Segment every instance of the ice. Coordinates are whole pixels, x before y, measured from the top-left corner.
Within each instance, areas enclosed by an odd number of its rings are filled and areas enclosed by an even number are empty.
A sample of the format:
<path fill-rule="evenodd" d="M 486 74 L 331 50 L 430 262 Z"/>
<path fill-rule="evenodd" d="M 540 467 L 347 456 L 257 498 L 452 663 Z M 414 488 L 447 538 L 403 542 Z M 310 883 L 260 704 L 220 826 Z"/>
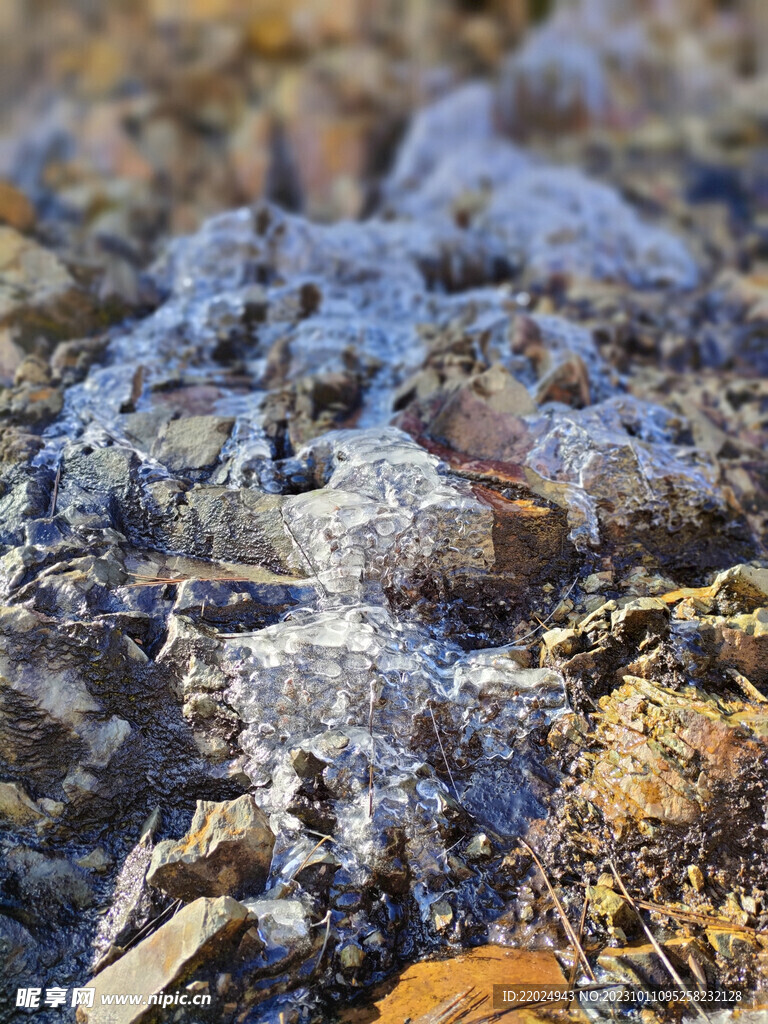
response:
<path fill-rule="evenodd" d="M 376 582 L 392 587 L 412 585 L 415 574 L 427 568 L 436 575 L 456 567 L 484 570 L 493 562 L 491 513 L 474 497 L 468 484 L 447 478 L 439 469 L 440 462 L 398 429 L 339 431 L 326 434 L 301 455 L 326 465 L 325 488 L 287 499 L 282 515 L 317 577 L 333 593 L 362 594 L 367 583 Z"/>

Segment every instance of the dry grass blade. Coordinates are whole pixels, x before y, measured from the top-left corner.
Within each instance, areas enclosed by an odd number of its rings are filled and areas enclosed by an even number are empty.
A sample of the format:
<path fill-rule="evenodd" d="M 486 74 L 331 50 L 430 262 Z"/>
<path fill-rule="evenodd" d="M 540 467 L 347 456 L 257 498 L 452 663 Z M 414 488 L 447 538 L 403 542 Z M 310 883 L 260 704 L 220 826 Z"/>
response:
<path fill-rule="evenodd" d="M 296 546 L 305 562 L 310 574 L 310 577 L 314 578 L 320 587 L 325 597 L 329 597 L 328 591 L 320 578 L 303 546 L 295 534 L 287 521 L 283 512 L 281 510 L 281 520 L 286 531 L 289 535 Z"/>
<path fill-rule="evenodd" d="M 578 934 L 577 938 L 580 946 L 582 942 L 587 913 L 590 901 L 588 895 L 584 901 L 579 926 Z M 574 988 L 578 969 L 578 957 L 574 956 L 574 960 L 569 975 L 569 988 Z"/>
<path fill-rule="evenodd" d="M 576 934 L 554 889 L 538 856 L 533 849 L 525 840 L 521 840 L 522 845 L 530 852 L 544 880 L 548 890 L 553 899 L 574 952 L 582 962 L 589 977 L 595 983 L 596 978 L 584 951 L 579 938 Z"/>
<path fill-rule="evenodd" d="M 765 934 L 765 930 L 756 929 L 727 919 L 705 914 L 700 914 L 690 911 L 680 911 L 671 909 L 650 901 L 636 898 L 635 903 L 639 906 L 659 915 L 687 923 L 698 924 L 709 927 L 719 927 L 726 928 L 732 931 L 737 931 L 754 935 Z"/>
<path fill-rule="evenodd" d="M 289 882 L 292 882 L 307 864 L 314 853 L 327 841 L 333 841 L 332 837 L 328 835 L 324 835 L 309 852 L 299 866 L 290 877 Z"/>
<path fill-rule="evenodd" d="M 313 973 L 318 970 L 322 963 L 328 943 L 330 935 L 330 929 L 332 914 L 330 908 L 321 920 L 310 927 L 320 927 L 325 926 L 325 935 L 318 959 L 313 969 Z"/>
<path fill-rule="evenodd" d="M 130 573 L 136 582 L 125 585 L 129 587 L 175 585 L 189 581 L 212 582 L 248 582 L 250 578 L 246 576 L 237 576 L 227 575 L 199 577 L 185 575 L 172 577 L 168 577 L 139 573 Z"/>
<path fill-rule="evenodd" d="M 431 717 L 433 726 L 447 772 L 450 779 L 455 798 L 459 803 L 459 797 L 443 745 L 435 718 L 431 706 L 428 709 Z"/>
<path fill-rule="evenodd" d="M 59 455 L 53 488 L 49 514 L 49 518 L 53 518 L 55 512 L 61 476 L 61 458 Z"/>
<path fill-rule="evenodd" d="M 665 968 L 676 984 L 683 990 L 687 988 L 661 946 L 642 918 L 637 905 L 628 892 L 612 860 L 610 860 L 609 865 L 623 896 L 634 910 L 648 939 Z M 711 1019 L 697 1002 L 693 1002 L 694 1008 L 700 1017 L 711 1024 Z"/>
<path fill-rule="evenodd" d="M 539 625 L 522 637 L 514 641 L 515 647 L 535 636 L 539 629 L 543 629 L 551 620 L 557 609 L 562 602 L 566 600 L 578 582 L 578 575 L 573 581 L 563 596 L 558 601 L 548 616 L 543 620 L 537 619 Z"/>
<path fill-rule="evenodd" d="M 372 680 L 370 692 L 369 725 L 370 750 L 369 769 L 369 796 L 368 817 L 373 818 L 374 792 L 374 769 L 375 751 L 373 731 L 373 726 L 375 699 L 375 693 L 374 684 Z"/>
<path fill-rule="evenodd" d="M 158 928 L 177 913 L 183 902 L 178 898 L 155 917 L 150 920 L 131 937 L 126 943 L 124 947 L 127 950 L 138 944 L 144 937 Z"/>

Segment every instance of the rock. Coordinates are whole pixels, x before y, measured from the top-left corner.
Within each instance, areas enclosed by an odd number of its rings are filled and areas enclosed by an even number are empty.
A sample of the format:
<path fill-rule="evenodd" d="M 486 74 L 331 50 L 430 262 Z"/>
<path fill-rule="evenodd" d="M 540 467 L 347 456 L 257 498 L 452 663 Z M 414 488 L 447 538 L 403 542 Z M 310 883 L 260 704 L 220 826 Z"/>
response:
<path fill-rule="evenodd" d="M 703 821 L 728 820 L 728 794 L 733 794 L 732 779 L 740 777 L 741 768 L 759 758 L 768 738 L 768 715 L 758 706 L 722 701 L 692 687 L 680 694 L 650 681 L 627 676 L 622 687 L 600 700 L 601 712 L 597 729 L 601 751 L 588 767 L 589 779 L 579 788 L 582 796 L 597 808 L 616 834 L 622 834 L 631 823 L 650 834 L 655 825 L 681 827 Z"/>
<path fill-rule="evenodd" d="M 75 863 L 80 867 L 94 872 L 99 875 L 108 873 L 114 864 L 114 860 L 106 850 L 102 847 L 97 847 L 86 855 L 76 859 Z"/>
<path fill-rule="evenodd" d="M 58 340 L 87 333 L 97 322 L 92 302 L 79 287 L 55 254 L 10 227 L 0 225 L 0 273 L 3 278 L 0 287 L 0 326 L 12 327 L 14 340 L 24 348 L 40 336 L 54 340 Z"/>
<path fill-rule="evenodd" d="M 92 365 L 96 362 L 106 349 L 108 338 L 107 334 L 90 338 L 79 338 L 68 341 L 59 342 L 54 349 L 50 359 L 50 368 L 55 380 L 61 380 L 68 384 L 74 383 L 84 378 Z"/>
<path fill-rule="evenodd" d="M 19 232 L 24 233 L 31 231 L 35 223 L 35 211 L 33 205 L 24 193 L 6 180 L 0 180 L 0 222 L 5 224 Z"/>
<path fill-rule="evenodd" d="M 310 751 L 299 748 L 291 752 L 291 761 L 294 769 L 297 775 L 302 778 L 314 778 L 320 776 L 328 764 L 316 756 Z"/>
<path fill-rule="evenodd" d="M 29 847 L 19 846 L 9 851 L 6 858 L 7 867 L 17 877 L 17 884 L 22 897 L 40 910 L 47 907 L 56 916 L 63 910 L 81 911 L 92 906 L 95 900 L 94 893 L 84 872 L 72 864 L 65 858 L 48 856 Z"/>
<path fill-rule="evenodd" d="M 444 931 L 451 926 L 454 918 L 454 914 L 453 909 L 448 901 L 444 900 L 438 900 L 430 905 L 430 918 L 433 928 L 439 933 Z"/>
<path fill-rule="evenodd" d="M 342 947 L 339 953 L 339 959 L 342 969 L 351 971 L 359 969 L 363 964 L 365 960 L 365 951 L 353 943 L 348 943 Z"/>
<path fill-rule="evenodd" d="M 624 898 L 610 888 L 598 884 L 594 886 L 588 886 L 586 892 L 590 902 L 590 913 L 595 917 L 612 928 L 618 928 L 628 932 L 635 929 L 638 923 L 636 913 Z"/>
<path fill-rule="evenodd" d="M 144 997 L 144 1006 L 121 1006 L 112 1010 L 114 1024 L 128 1024 L 146 1017 L 146 1001 L 148 997 L 169 988 L 180 986 L 198 966 L 228 952 L 244 926 L 248 915 L 246 908 L 229 897 L 224 896 L 214 899 L 201 897 L 183 908 L 152 934 L 130 950 L 115 963 L 102 970 L 88 985 L 95 989 L 93 1007 L 79 1006 L 76 1017 L 80 1024 L 97 1023 L 101 1020 L 102 995 L 118 992 L 130 992 Z"/>
<path fill-rule="evenodd" d="M 645 987 L 664 987 L 670 985 L 669 974 L 651 943 L 642 942 L 617 948 L 607 947 L 598 955 L 598 963 L 603 969 L 633 985 Z M 711 966 L 711 960 L 701 940 L 687 938 L 672 938 L 661 943 L 665 953 L 680 974 L 684 976 L 689 974 L 689 960 L 692 956 L 698 963 Z"/>
<path fill-rule="evenodd" d="M 489 839 L 484 833 L 480 833 L 472 838 L 465 848 L 464 853 L 465 858 L 470 861 L 488 859 L 493 855 L 493 847 Z"/>
<path fill-rule="evenodd" d="M 19 825 L 38 824 L 48 820 L 48 816 L 42 809 L 39 804 L 31 799 L 19 783 L 0 782 L 0 817 Z"/>
<path fill-rule="evenodd" d="M 710 590 L 718 608 L 722 614 L 732 614 L 736 612 L 749 612 L 768 601 L 768 568 L 760 568 L 742 564 L 733 567 L 717 575 Z"/>
<path fill-rule="evenodd" d="M 4 915 L 0 915 L 0 968 L 5 979 L 10 979 L 27 975 L 35 967 L 38 950 L 36 941 L 27 929 L 18 921 Z"/>
<path fill-rule="evenodd" d="M 750 933 L 724 928 L 707 928 L 706 933 L 707 939 L 714 951 L 726 960 L 738 960 L 745 956 L 754 955 L 757 945 L 756 941 Z"/>
<path fill-rule="evenodd" d="M 554 628 L 546 631 L 540 636 L 547 654 L 550 658 L 559 659 L 569 657 L 576 653 L 581 648 L 581 634 L 579 630 L 570 628 Z M 541 655 L 544 656 L 544 648 Z"/>
<path fill-rule="evenodd" d="M 103 786 L 91 772 L 100 775 L 129 740 L 132 729 L 126 720 L 117 715 L 110 715 L 88 690 L 87 679 L 93 666 L 76 637 L 52 629 L 53 622 L 47 617 L 17 606 L 0 608 L 0 632 L 13 640 L 0 662 L 0 729 L 6 761 L 11 767 L 50 794 L 52 787 L 71 788 L 70 799 L 80 800 L 109 794 L 122 783 L 118 774 Z M 106 637 L 92 638 L 92 649 L 103 643 L 102 656 L 115 672 L 127 672 L 135 661 L 134 644 L 127 638 L 108 633 Z M 31 727 L 21 733 L 14 724 L 21 712 Z M 37 668 L 37 659 L 45 654 L 48 670 L 42 677 Z M 85 787 L 74 781 L 87 775 L 94 781 Z"/>
<path fill-rule="evenodd" d="M 220 452 L 232 429 L 235 420 L 219 417 L 193 416 L 167 422 L 152 446 L 152 455 L 165 465 L 173 473 L 181 473 L 209 468 L 217 462 Z"/>
<path fill-rule="evenodd" d="M 151 535 L 159 548 L 202 558 L 255 564 L 294 576 L 306 569 L 284 524 L 282 510 L 285 502 L 281 496 L 261 494 L 245 489 L 235 491 L 224 487 L 196 486 L 185 492 L 173 485 L 166 486 L 165 482 L 154 487 L 149 507 L 135 512 L 136 519 L 124 524 L 139 536 L 143 521 L 149 513 Z M 169 507 L 174 509 L 172 518 L 168 513 Z"/>
<path fill-rule="evenodd" d="M 395 979 L 374 987 L 370 994 L 370 1013 L 382 1021 L 427 1020 L 427 1013 L 445 1006 L 446 1013 L 450 1002 L 455 1006 L 457 992 L 463 992 L 480 985 L 565 985 L 565 979 L 554 955 L 549 951 L 533 951 L 505 948 L 495 945 L 485 945 L 445 959 L 423 961 L 402 969 Z M 360 1010 L 356 1008 L 342 1012 L 340 1019 L 345 1024 L 352 1024 Z"/>
<path fill-rule="evenodd" d="M 14 377 L 14 385 L 18 387 L 25 384 L 36 386 L 43 386 L 50 383 L 50 375 L 48 364 L 38 356 L 32 355 L 27 355 L 17 368 Z"/>
<path fill-rule="evenodd" d="M 719 647 L 718 659 L 723 664 L 732 666 L 745 675 L 750 682 L 758 686 L 768 683 L 768 608 L 763 608 L 729 619 L 714 619 L 714 634 Z"/>
<path fill-rule="evenodd" d="M 429 429 L 434 438 L 456 451 L 463 451 L 478 458 L 515 462 L 516 447 L 526 435 L 526 426 L 520 418 L 534 412 L 535 406 L 526 388 L 500 366 L 495 366 L 471 380 L 446 399 Z"/>
<path fill-rule="evenodd" d="M 669 614 L 668 609 L 664 602 L 656 598 L 638 598 L 626 604 L 611 614 L 611 629 L 619 635 L 624 635 L 636 638 L 646 634 L 662 635 L 668 630 Z"/>
<path fill-rule="evenodd" d="M 189 900 L 200 894 L 212 896 L 252 892 L 262 888 L 268 875 L 275 838 L 269 826 L 268 820 L 251 795 L 245 795 L 227 803 L 199 802 L 188 833 L 181 841 L 165 840 L 155 848 L 147 878 L 148 882 L 177 898 Z"/>
<path fill-rule="evenodd" d="M 14 422 L 39 428 L 54 420 L 63 409 L 63 393 L 57 388 L 46 385 L 40 386 L 23 384 L 17 387 L 0 392 L 0 415 Z"/>
<path fill-rule="evenodd" d="M 687 875 L 691 885 L 697 893 L 701 893 L 705 887 L 705 877 L 700 867 L 696 864 L 692 864 L 687 866 Z"/>

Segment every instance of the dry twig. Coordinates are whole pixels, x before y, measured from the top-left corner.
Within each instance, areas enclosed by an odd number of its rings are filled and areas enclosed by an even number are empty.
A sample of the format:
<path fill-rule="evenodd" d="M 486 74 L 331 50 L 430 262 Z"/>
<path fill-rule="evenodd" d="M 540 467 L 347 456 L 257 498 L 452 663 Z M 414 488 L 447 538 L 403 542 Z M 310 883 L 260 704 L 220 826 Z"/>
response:
<path fill-rule="evenodd" d="M 575 932 L 555 891 L 549 880 L 541 861 L 535 851 L 525 840 L 521 840 L 522 845 L 528 849 L 541 873 L 549 892 L 553 899 L 574 952 L 583 963 L 586 971 L 592 981 L 596 983 L 596 978 L 579 939 Z"/>
<path fill-rule="evenodd" d="M 428 709 L 431 717 L 433 726 L 447 772 L 451 782 L 455 798 L 459 802 L 458 793 L 456 787 L 447 758 L 442 742 L 434 715 L 431 706 Z"/>
<path fill-rule="evenodd" d="M 612 860 L 609 860 L 609 865 L 622 894 L 635 912 L 648 939 L 669 975 L 682 990 L 687 989 L 685 985 L 663 949 L 641 917 L 637 904 L 628 892 Z M 697 1002 L 693 1002 L 694 1008 L 700 1017 L 710 1024 L 710 1018 Z"/>

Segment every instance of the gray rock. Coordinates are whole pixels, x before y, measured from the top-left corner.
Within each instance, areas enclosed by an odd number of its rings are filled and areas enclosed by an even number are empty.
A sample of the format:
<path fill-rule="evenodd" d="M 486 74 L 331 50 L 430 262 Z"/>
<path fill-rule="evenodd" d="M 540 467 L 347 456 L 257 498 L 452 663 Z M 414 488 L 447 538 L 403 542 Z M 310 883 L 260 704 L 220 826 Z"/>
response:
<path fill-rule="evenodd" d="M 134 513 L 130 526 L 135 536 L 148 527 L 154 544 L 160 549 L 208 559 L 263 565 L 275 571 L 293 575 L 307 570 L 302 565 L 282 518 L 284 498 L 243 489 L 239 490 L 213 486 L 195 486 L 185 493 L 172 482 L 164 481 L 150 488 L 150 500 Z"/>
<path fill-rule="evenodd" d="M 214 899 L 200 898 L 182 909 L 156 931 L 87 983 L 95 989 L 92 1007 L 78 1007 L 76 1018 L 79 1024 L 106 1024 L 108 1013 L 110 1024 L 132 1024 L 146 1018 L 153 1010 L 145 1004 L 149 997 L 168 988 L 178 988 L 199 965 L 226 953 L 242 930 L 248 915 L 248 909 L 227 896 Z M 124 992 L 144 996 L 145 1006 L 110 1006 L 107 1011 L 102 1008 L 102 995 Z"/>
<path fill-rule="evenodd" d="M 21 846 L 10 850 L 5 859 L 6 865 L 16 877 L 19 890 L 23 897 L 39 910 L 43 907 L 70 907 L 81 910 L 94 905 L 94 894 L 85 872 L 69 862 L 66 858 L 46 855 L 29 847 Z"/>
<path fill-rule="evenodd" d="M 718 607 L 724 614 L 753 611 L 756 607 L 768 603 L 768 568 L 759 568 L 741 563 L 716 576 L 711 588 Z"/>
<path fill-rule="evenodd" d="M 32 936 L 24 926 L 12 918 L 0 914 L 0 974 L 5 980 L 28 973 L 33 967 L 37 953 L 37 944 Z"/>
<path fill-rule="evenodd" d="M 268 820 L 251 795 L 246 794 L 231 802 L 218 803 L 199 801 L 188 833 L 181 841 L 167 840 L 158 844 L 154 851 L 147 878 L 149 883 L 176 897 L 188 900 L 200 895 L 214 896 L 252 891 L 262 888 L 269 872 L 274 841 Z"/>
<path fill-rule="evenodd" d="M 183 473 L 190 470 L 202 470 L 214 465 L 218 459 L 221 449 L 232 431 L 234 419 L 211 416 L 192 416 L 169 421 L 161 430 L 152 447 L 152 455 L 165 465 L 172 473 Z"/>
<path fill-rule="evenodd" d="M 97 847 L 86 855 L 76 859 L 75 863 L 82 868 L 100 874 L 106 874 L 114 864 L 114 860 L 106 850 L 102 847 Z"/>
<path fill-rule="evenodd" d="M 15 341 L 23 347 L 41 336 L 58 340 L 86 333 L 97 323 L 93 304 L 85 292 L 80 289 L 68 271 L 56 255 L 33 240 L 6 226 L 0 226 L 0 327 L 8 326 L 12 328 Z"/>
<path fill-rule="evenodd" d="M 0 607 L 0 635 L 6 638 L 6 651 L 0 654 L 0 734 L 5 758 L 13 767 L 41 786 L 61 785 L 72 772 L 72 795 L 106 794 L 119 781 L 115 779 L 103 790 L 93 773 L 101 774 L 132 734 L 129 722 L 116 715 L 110 715 L 90 692 L 87 683 L 90 671 L 88 653 L 74 637 L 58 633 L 51 644 L 51 620 L 21 607 Z M 116 646 L 109 651 L 114 656 L 113 671 L 129 672 L 146 659 L 129 638 L 115 636 Z M 46 672 L 40 673 L 38 658 L 47 655 Z M 21 717 L 30 725 L 21 731 L 17 724 Z M 94 781 L 86 784 L 86 777 Z"/>
<path fill-rule="evenodd" d="M 493 855 L 493 847 L 487 835 L 480 833 L 471 839 L 464 851 L 464 855 L 467 860 L 473 861 L 487 859 Z"/>

